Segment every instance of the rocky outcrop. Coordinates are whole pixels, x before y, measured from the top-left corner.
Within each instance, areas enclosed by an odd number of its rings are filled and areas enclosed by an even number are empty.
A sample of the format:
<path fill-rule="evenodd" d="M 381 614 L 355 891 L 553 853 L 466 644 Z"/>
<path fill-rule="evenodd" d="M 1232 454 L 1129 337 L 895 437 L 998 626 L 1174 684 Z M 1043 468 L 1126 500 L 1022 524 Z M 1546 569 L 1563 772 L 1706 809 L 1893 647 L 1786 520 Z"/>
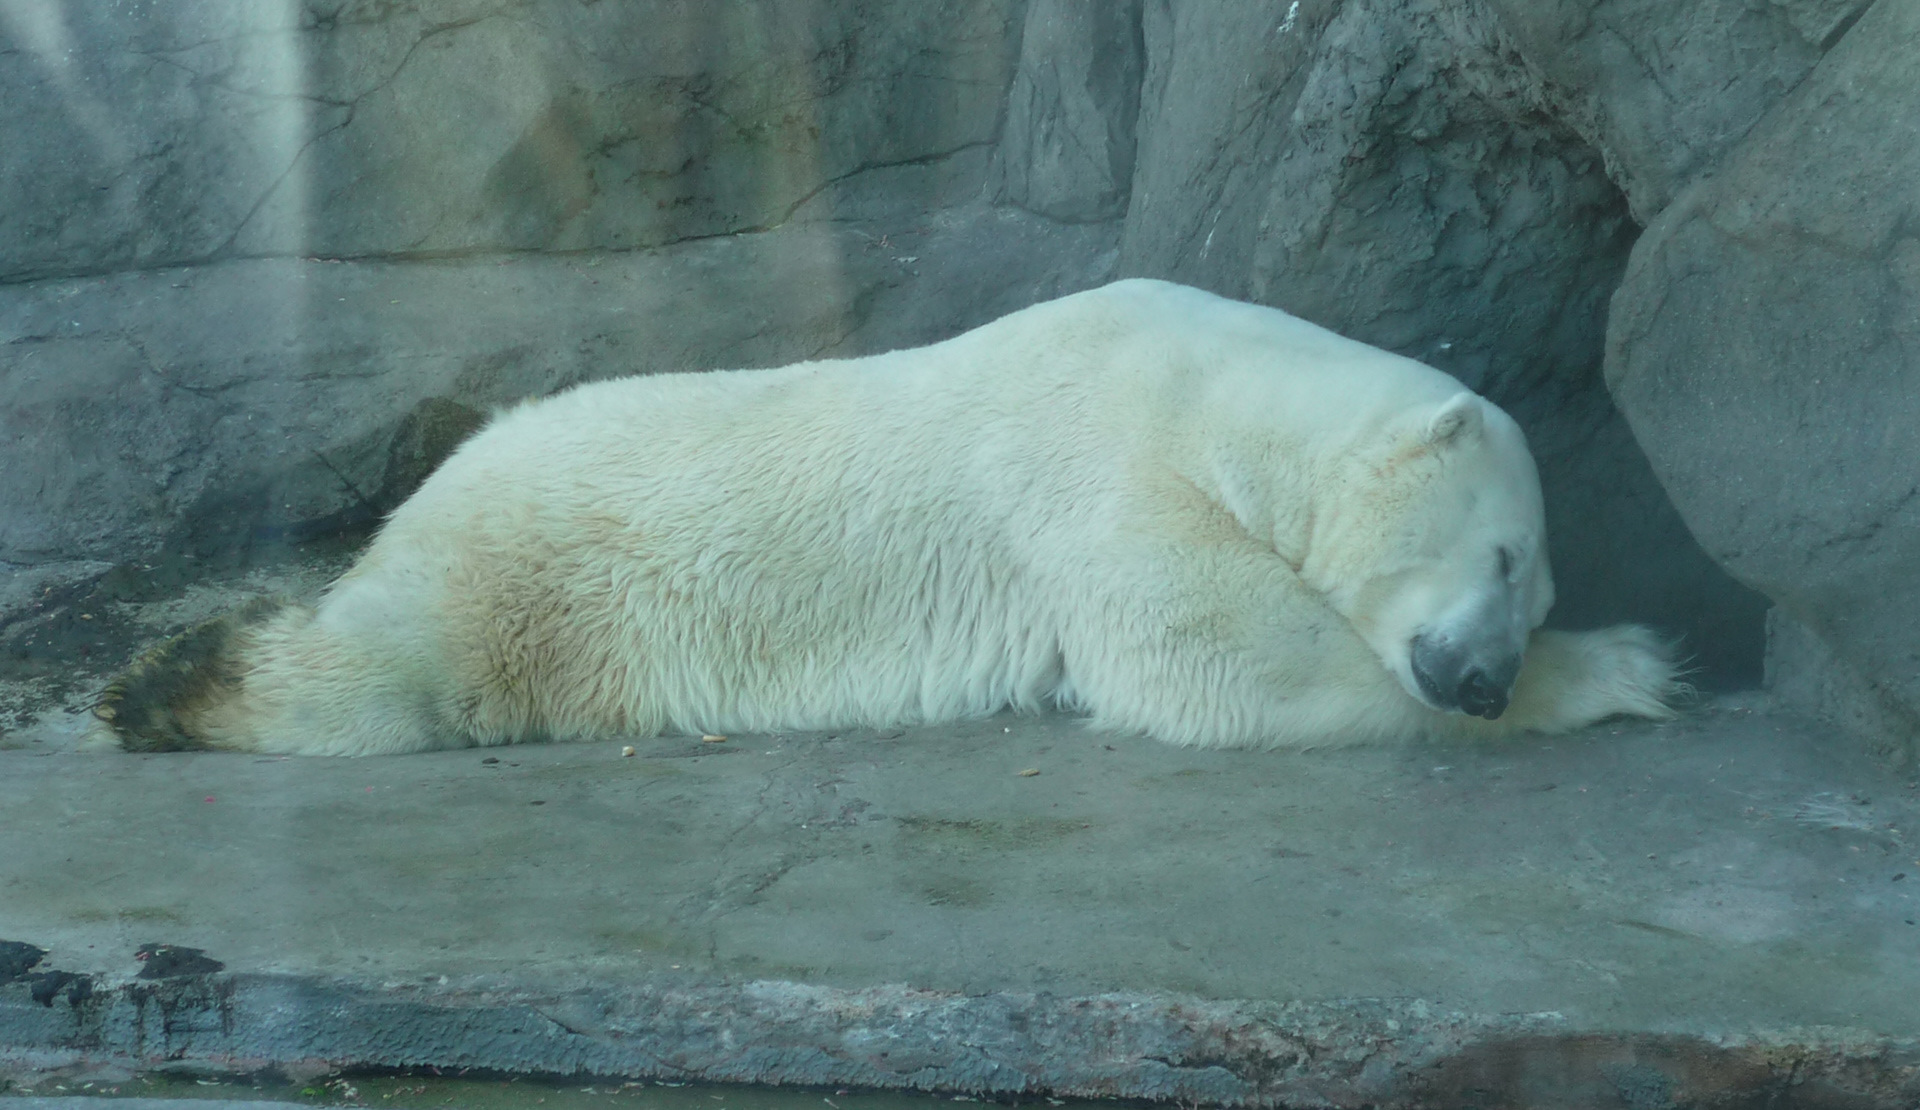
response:
<path fill-rule="evenodd" d="M 1788 702 L 1865 731 L 1890 755 L 1910 756 L 1920 720 L 1920 189 L 1919 8 L 1885 1 L 1875 4 L 1811 74 L 1722 160 L 1714 174 L 1681 193 L 1643 235 L 1614 303 L 1607 371 L 1612 390 L 1686 520 L 1711 554 L 1778 604 L 1772 683 Z"/>
<path fill-rule="evenodd" d="M 868 351 L 930 341 L 1097 279 L 1110 266 L 1112 236 L 1005 213 L 982 212 L 884 233 L 861 225 L 810 225 L 759 235 L 703 239 L 660 251 L 513 255 L 480 259 L 332 261 L 262 258 L 0 288 L 0 380 L 8 394 L 0 424 L 0 557 L 15 563 L 176 559 L 230 564 L 336 531 L 368 528 L 403 497 L 488 409 L 610 374 L 778 365 L 831 352 Z"/>
<path fill-rule="evenodd" d="M 1553 113 L 1601 155 L 1636 219 L 1643 224 L 1655 217 L 1690 180 L 1709 169 L 1847 33 L 1873 0 L 1698 0 L 1680 5 L 1663 0 L 1580 0 L 1543 3 L 1538 0 L 1487 0 L 1503 35 L 1538 81 L 1541 95 Z"/>
<path fill-rule="evenodd" d="M 747 4 L 582 4 L 561 0 L 333 0 L 319 5 L 203 0 L 184 5 L 9 5 L 0 24 L 12 50 L 0 57 L 0 102 L 7 104 L 6 146 L 35 155 L 0 162 L 0 282 L 258 256 L 376 257 L 492 251 L 636 248 L 783 224 L 803 208 L 918 211 L 975 196 L 1019 47 L 1021 0 L 942 0 L 902 5 L 866 0 L 770 0 Z"/>
<path fill-rule="evenodd" d="M 127 8 L 15 4 L 0 11 L 0 146 L 25 155 L 0 160 L 0 473 L 0 566 L 89 568 L 104 560 L 251 560 L 268 548 L 377 521 L 486 408 L 611 374 L 762 365 L 932 341 L 1035 301 L 1097 281 L 1110 270 L 1113 227 L 1063 227 L 979 204 L 1022 36 L 1021 0 L 584 5 L 558 0 L 466 0 L 278 5 L 207 1 Z"/>

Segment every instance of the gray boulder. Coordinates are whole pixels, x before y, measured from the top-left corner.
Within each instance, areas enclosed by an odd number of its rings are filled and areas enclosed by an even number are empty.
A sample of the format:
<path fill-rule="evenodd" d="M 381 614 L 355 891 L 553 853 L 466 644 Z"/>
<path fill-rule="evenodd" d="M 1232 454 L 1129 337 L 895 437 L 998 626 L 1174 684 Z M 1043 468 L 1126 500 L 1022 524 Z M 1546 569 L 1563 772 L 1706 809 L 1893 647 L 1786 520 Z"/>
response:
<path fill-rule="evenodd" d="M 1717 559 L 1783 609 L 1773 665 L 1775 687 L 1788 702 L 1865 727 L 1888 753 L 1912 755 L 1920 712 L 1920 186 L 1920 6 L 1881 0 L 1710 176 L 1687 190 L 1648 228 L 1613 303 L 1607 362 L 1608 384 L 1690 527 Z"/>
<path fill-rule="evenodd" d="M 1874 0 L 1689 0 L 1486 0 L 1497 16 L 1501 40 L 1522 59 L 1551 113 L 1598 151 L 1641 225 L 1656 216 L 1690 180 L 1707 169 L 1793 88 L 1852 26 Z"/>

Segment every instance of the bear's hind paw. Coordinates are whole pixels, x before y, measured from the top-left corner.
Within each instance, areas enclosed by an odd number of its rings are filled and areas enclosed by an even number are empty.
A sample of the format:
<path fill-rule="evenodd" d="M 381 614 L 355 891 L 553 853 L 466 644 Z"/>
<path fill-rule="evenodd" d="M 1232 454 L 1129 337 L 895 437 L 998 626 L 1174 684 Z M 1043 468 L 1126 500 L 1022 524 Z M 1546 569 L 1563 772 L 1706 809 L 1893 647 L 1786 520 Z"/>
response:
<path fill-rule="evenodd" d="M 190 721 L 209 706 L 232 695 L 241 678 L 235 641 L 239 633 L 272 617 L 285 606 L 282 602 L 259 598 L 230 613 L 209 620 L 157 644 L 140 654 L 103 691 L 91 710 L 126 752 L 157 752 L 205 749 L 209 746 L 191 728 Z"/>

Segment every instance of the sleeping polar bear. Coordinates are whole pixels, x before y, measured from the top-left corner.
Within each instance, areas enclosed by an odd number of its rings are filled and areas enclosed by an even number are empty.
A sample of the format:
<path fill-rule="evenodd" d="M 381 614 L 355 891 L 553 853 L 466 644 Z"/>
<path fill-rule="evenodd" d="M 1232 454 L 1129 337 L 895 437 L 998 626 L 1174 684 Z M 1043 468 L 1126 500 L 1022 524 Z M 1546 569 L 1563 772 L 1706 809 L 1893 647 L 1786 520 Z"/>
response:
<path fill-rule="evenodd" d="M 315 608 L 255 606 L 156 648 L 108 691 L 96 712 L 129 749 L 203 747 L 311 754 L 375 754 L 545 739 L 907 725 L 1057 707 L 1183 746 L 1300 747 L 1423 735 L 1567 730 L 1616 714 L 1664 717 L 1679 685 L 1667 645 L 1637 626 L 1582 633 L 1536 631 L 1553 601 L 1536 469 L 1514 421 L 1447 375 L 1272 310 L 1161 282 L 1132 280 L 1035 306 L 932 347 L 776 369 L 630 378 L 587 385 L 501 414 L 434 473 Z"/>

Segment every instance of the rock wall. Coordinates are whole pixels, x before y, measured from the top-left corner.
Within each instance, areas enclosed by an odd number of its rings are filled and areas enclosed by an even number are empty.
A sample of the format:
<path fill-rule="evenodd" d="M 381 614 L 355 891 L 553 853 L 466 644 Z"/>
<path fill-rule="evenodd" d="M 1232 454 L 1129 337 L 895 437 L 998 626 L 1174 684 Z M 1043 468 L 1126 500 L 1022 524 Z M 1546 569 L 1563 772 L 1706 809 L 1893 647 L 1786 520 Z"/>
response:
<path fill-rule="evenodd" d="M 1612 390 L 1692 529 L 1715 557 L 1778 604 L 1771 667 L 1774 690 L 1791 704 L 1864 732 L 1890 757 L 1909 757 L 1920 722 L 1920 184 L 1920 6 L 1881 0 L 1831 49 L 1809 75 L 1722 158 L 1715 172 L 1681 191 L 1647 228 L 1614 302 L 1607 371 Z"/>
<path fill-rule="evenodd" d="M 96 574 L 102 561 L 247 561 L 290 542 L 372 522 L 420 479 L 419 441 L 417 409 L 470 413 L 608 374 L 763 365 L 926 342 L 1105 276 L 1118 229 L 1059 225 L 979 203 L 1022 37 L 1022 0 L 575 3 L 570 0 L 411 0 L 401 3 L 192 0 L 178 5 L 0 5 L 0 148 L 26 154 L 0 160 L 0 474 L 0 567 L 35 568 L 34 581 Z"/>
<path fill-rule="evenodd" d="M 847 197 L 900 209 L 935 207 L 976 186 L 1020 42 L 1020 0 L 942 0 L 898 5 L 869 0 L 583 4 L 560 0 L 192 0 L 175 4 L 9 4 L 2 26 L 15 47 L 0 67 L 9 148 L 38 153 L 0 164 L 0 281 L 266 256 L 366 257 L 513 250 L 631 249 L 784 224 L 806 203 Z"/>
<path fill-rule="evenodd" d="M 33 154 L 0 162 L 0 522 L 0 558 L 43 580 L 134 557 L 246 558 L 267 544 L 367 522 L 417 480 L 439 443 L 485 406 L 604 374 L 768 363 L 932 340 L 1028 302 L 1127 273 L 1168 277 L 1278 306 L 1449 370 L 1511 409 L 1529 431 L 1547 485 L 1562 625 L 1638 618 L 1683 636 L 1709 687 L 1759 681 L 1768 601 L 1781 605 L 1772 667 L 1785 698 L 1902 749 L 1920 696 L 1913 628 L 1910 445 L 1910 241 L 1913 9 L 1883 0 L 990 0 L 577 4 L 563 0 L 195 1 L 184 5 L 0 6 L 0 145 Z"/>

